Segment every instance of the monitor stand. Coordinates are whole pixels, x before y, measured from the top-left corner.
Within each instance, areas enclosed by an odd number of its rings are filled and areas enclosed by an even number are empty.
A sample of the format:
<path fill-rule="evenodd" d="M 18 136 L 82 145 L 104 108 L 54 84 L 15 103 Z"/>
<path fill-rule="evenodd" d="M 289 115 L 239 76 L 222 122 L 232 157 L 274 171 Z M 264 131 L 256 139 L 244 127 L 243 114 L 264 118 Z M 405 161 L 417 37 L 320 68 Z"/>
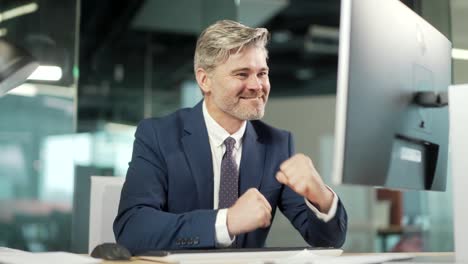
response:
<path fill-rule="evenodd" d="M 456 262 L 464 263 L 468 261 L 468 210 L 466 210 L 466 205 L 468 198 L 468 174 L 468 109 L 466 106 L 468 103 L 468 84 L 462 85 L 454 85 L 449 87 L 449 106 L 450 136 L 450 149 L 451 171 L 453 187 L 454 232 L 455 246 L 455 254 Z"/>

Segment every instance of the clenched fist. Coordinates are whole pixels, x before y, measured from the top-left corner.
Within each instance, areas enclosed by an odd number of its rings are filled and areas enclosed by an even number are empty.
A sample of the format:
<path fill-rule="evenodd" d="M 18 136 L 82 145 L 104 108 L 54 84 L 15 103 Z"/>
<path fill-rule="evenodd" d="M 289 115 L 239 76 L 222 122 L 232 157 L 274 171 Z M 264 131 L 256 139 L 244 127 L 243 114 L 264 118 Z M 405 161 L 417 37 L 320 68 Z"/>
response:
<path fill-rule="evenodd" d="M 303 154 L 296 154 L 284 162 L 280 166 L 280 170 L 277 172 L 276 177 L 279 182 L 288 186 L 294 191 L 307 199 L 312 203 L 318 206 L 320 211 L 326 213 L 329 211 L 333 200 L 333 194 L 323 182 L 319 174 L 316 170 L 311 159 L 307 156 Z"/>
<path fill-rule="evenodd" d="M 255 188 L 251 188 L 245 192 L 227 212 L 227 225 L 229 233 L 232 236 L 252 231 L 261 228 L 268 227 L 271 223 L 271 213 L 272 209 L 271 206 L 265 197 Z"/>

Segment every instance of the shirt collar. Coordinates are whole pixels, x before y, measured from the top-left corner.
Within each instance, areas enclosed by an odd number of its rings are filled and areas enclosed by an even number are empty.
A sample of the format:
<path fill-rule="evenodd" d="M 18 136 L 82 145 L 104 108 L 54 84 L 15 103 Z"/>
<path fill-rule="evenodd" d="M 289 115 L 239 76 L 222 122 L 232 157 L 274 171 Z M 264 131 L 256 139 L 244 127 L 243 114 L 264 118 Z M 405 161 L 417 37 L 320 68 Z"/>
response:
<path fill-rule="evenodd" d="M 222 146 L 226 138 L 231 137 L 236 140 L 235 149 L 239 149 L 240 145 L 246 129 L 246 121 L 243 122 L 240 128 L 236 132 L 231 135 L 221 126 L 212 118 L 207 109 L 205 100 L 203 102 L 203 114 L 205 123 L 207 128 L 208 134 L 210 138 L 216 147 Z"/>

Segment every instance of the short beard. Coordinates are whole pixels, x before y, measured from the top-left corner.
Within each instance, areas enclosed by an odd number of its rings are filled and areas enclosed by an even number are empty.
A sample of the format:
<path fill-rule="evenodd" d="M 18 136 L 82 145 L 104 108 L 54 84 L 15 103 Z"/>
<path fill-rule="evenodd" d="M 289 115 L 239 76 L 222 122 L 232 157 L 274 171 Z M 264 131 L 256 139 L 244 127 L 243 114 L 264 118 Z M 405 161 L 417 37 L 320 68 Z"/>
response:
<path fill-rule="evenodd" d="M 266 103 L 262 103 L 264 104 L 257 106 L 254 111 L 249 111 L 249 109 L 242 109 L 239 104 L 237 105 L 228 104 L 225 100 L 221 100 L 223 101 L 219 104 L 215 102 L 221 110 L 230 115 L 235 117 L 240 120 L 259 120 L 263 118 L 265 111 L 265 109 Z"/>
<path fill-rule="evenodd" d="M 237 109 L 233 109 L 230 111 L 228 113 L 234 116 L 239 119 L 244 120 L 259 120 L 263 118 L 264 114 L 264 107 L 259 107 L 254 110 L 256 111 L 242 111 L 242 109 L 238 108 Z"/>

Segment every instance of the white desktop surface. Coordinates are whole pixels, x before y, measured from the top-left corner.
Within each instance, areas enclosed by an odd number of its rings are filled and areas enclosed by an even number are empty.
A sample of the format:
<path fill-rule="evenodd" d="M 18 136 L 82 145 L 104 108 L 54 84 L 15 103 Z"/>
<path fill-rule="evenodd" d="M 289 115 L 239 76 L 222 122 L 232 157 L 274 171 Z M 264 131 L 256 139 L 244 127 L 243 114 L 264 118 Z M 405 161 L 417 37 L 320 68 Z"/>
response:
<path fill-rule="evenodd" d="M 415 263 L 439 263 L 437 264 L 446 263 L 454 263 L 454 252 L 419 252 L 417 253 L 403 253 L 410 255 L 415 258 L 409 260 L 394 262 L 398 264 Z M 359 257 L 363 260 L 367 257 L 380 256 L 391 255 L 396 253 L 345 253 L 341 256 L 346 257 Z M 164 262 L 156 262 L 140 259 L 134 256 L 130 262 L 114 261 L 104 261 L 103 264 L 120 264 L 124 263 L 141 264 L 162 263 Z M 233 259 L 219 259 L 216 263 L 230 264 L 231 263 L 241 263 Z M 338 263 L 342 264 L 343 262 L 329 262 L 332 263 Z M 252 263 L 252 262 L 246 261 L 242 263 Z M 260 262 L 253 262 L 259 264 Z M 351 262 L 354 263 L 359 263 L 359 262 Z M 389 263 L 387 261 L 383 263 Z M 365 262 L 360 262 L 361 264 Z"/>
<path fill-rule="evenodd" d="M 211 264 L 220 263 L 221 259 L 225 263 L 239 264 L 248 263 L 276 263 L 277 260 L 289 260 L 285 263 L 295 262 L 297 260 L 302 263 L 302 259 L 312 259 L 325 257 L 327 258 L 341 256 L 344 250 L 338 249 L 321 249 L 307 250 L 303 249 L 299 250 L 283 250 L 261 251 L 246 251 L 242 252 L 238 251 L 200 253 L 193 253 L 175 254 L 164 257 L 156 257 L 146 256 L 139 257 L 140 259 L 158 261 L 165 263 L 204 264 Z"/>

